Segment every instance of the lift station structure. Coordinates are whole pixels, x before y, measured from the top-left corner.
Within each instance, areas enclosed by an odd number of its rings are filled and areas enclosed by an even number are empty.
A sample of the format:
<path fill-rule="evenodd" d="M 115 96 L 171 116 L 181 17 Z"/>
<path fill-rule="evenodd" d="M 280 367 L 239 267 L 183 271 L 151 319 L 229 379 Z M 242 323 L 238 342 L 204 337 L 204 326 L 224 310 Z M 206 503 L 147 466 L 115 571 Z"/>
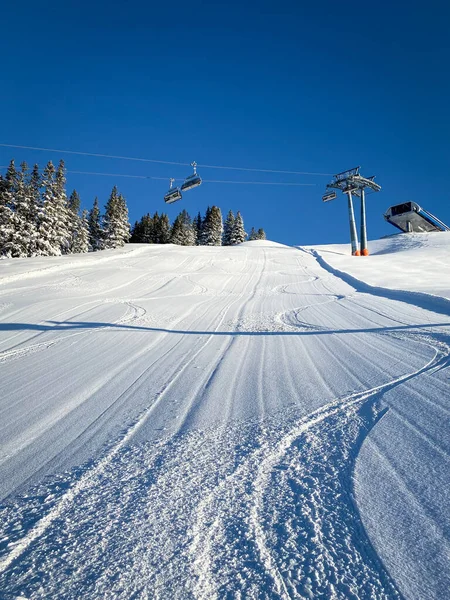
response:
<path fill-rule="evenodd" d="M 368 256 L 366 217 L 365 202 L 365 192 L 366 188 L 374 192 L 380 191 L 381 186 L 374 182 L 375 176 L 367 178 L 363 177 L 359 172 L 360 166 L 335 175 L 330 183 L 326 185 L 327 191 L 321 199 L 325 202 L 336 199 L 337 195 L 336 189 L 341 191 L 348 196 L 348 207 L 352 255 L 357 256 Z M 358 240 L 353 203 L 353 196 L 359 197 L 361 201 L 361 245 L 359 250 L 358 246 Z"/>

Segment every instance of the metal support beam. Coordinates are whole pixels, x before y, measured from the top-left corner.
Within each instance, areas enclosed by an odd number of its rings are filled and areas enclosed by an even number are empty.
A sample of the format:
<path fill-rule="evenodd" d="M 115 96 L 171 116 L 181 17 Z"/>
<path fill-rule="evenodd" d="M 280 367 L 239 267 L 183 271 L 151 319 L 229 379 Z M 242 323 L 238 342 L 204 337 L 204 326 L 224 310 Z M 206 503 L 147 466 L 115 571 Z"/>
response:
<path fill-rule="evenodd" d="M 370 255 L 369 254 L 367 240 L 366 216 L 365 203 L 365 191 L 363 187 L 361 190 L 361 219 L 360 223 L 361 229 L 361 255 L 366 256 Z"/>
<path fill-rule="evenodd" d="M 358 241 L 354 211 L 353 206 L 352 195 L 351 191 L 347 191 L 348 199 L 348 209 L 349 213 L 350 233 L 351 243 L 352 255 L 356 256 L 360 256 L 360 252 L 358 248 Z"/>

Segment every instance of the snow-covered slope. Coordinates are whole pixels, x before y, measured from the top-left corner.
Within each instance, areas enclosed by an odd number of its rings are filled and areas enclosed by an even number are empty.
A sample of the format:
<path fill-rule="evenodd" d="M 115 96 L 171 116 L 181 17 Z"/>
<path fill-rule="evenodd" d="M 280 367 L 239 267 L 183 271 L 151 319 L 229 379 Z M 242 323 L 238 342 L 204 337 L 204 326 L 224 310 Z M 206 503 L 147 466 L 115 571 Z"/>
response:
<path fill-rule="evenodd" d="M 375 256 L 364 259 L 364 277 L 342 264 L 328 262 L 331 248 L 297 249 L 270 242 L 250 242 L 235 248 L 136 245 L 84 256 L 0 261 L 0 274 L 1 478 L 0 590 L 6 597 L 59 598 L 401 598 L 443 598 L 448 588 L 448 509 L 445 492 L 449 470 L 448 405 L 449 323 L 445 300 L 410 294 L 408 290 L 437 294 L 437 289 L 401 286 L 403 296 L 391 296 L 392 281 L 374 272 Z M 430 246 L 396 253 L 396 259 L 409 269 L 416 251 L 429 255 L 427 274 L 437 259 L 432 236 Z"/>
<path fill-rule="evenodd" d="M 330 265 L 355 277 L 373 286 L 380 286 L 395 289 L 400 289 L 426 293 L 441 296 L 450 299 L 450 232 L 400 234 L 369 242 L 370 257 L 350 257 L 350 244 L 319 246 L 313 247 Z"/>

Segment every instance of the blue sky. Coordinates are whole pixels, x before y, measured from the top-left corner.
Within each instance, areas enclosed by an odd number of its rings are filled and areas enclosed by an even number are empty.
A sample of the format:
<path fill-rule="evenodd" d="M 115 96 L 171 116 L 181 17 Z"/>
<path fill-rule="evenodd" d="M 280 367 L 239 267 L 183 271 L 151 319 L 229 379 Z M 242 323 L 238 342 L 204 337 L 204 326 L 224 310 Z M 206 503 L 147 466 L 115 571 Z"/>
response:
<path fill-rule="evenodd" d="M 369 239 L 396 232 L 381 217 L 388 205 L 414 199 L 450 225 L 450 193 L 448 188 L 450 121 L 448 114 L 450 45 L 449 38 L 450 10 L 446 2 L 293 2 L 218 2 L 210 3 L 98 2 L 32 3 L 27 1 L 2 8 L 2 112 L 1 143 L 43 147 L 189 163 L 333 174 L 361 164 L 363 174 L 376 176 L 383 191 L 368 198 Z M 289 175 L 199 168 L 204 179 L 219 180 L 305 183 L 309 186 L 248 185 L 207 183 L 185 195 L 182 201 L 167 208 L 162 201 L 170 177 L 182 178 L 190 173 L 188 167 L 133 161 L 107 159 L 0 147 L 0 165 L 10 160 L 44 163 L 64 157 L 68 170 L 163 177 L 168 181 L 68 174 L 68 188 L 79 190 L 83 206 L 89 209 L 96 194 L 103 205 L 115 183 L 127 199 L 132 222 L 147 212 L 167 211 L 171 219 L 184 207 L 193 216 L 211 204 L 243 213 L 246 229 L 264 227 L 270 239 L 289 244 L 347 242 L 349 236 L 345 198 L 324 205 L 320 200 L 330 176 Z"/>

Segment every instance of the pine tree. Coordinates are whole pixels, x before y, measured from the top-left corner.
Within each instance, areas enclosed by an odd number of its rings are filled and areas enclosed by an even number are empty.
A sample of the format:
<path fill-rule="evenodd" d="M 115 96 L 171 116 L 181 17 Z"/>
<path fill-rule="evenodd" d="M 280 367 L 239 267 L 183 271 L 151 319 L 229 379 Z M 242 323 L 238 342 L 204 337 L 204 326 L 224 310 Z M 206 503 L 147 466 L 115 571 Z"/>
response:
<path fill-rule="evenodd" d="M 77 238 L 81 234 L 82 222 L 79 212 L 81 202 L 77 191 L 73 189 L 68 201 L 68 219 L 69 241 L 69 252 L 80 252 Z"/>
<path fill-rule="evenodd" d="M 70 252 L 70 219 L 66 191 L 65 186 L 66 182 L 65 173 L 65 165 L 63 160 L 61 159 L 55 174 L 55 196 L 54 200 L 56 208 L 56 212 L 57 218 L 55 226 L 55 239 L 59 240 L 60 249 L 63 254 Z"/>
<path fill-rule="evenodd" d="M 231 240 L 235 219 L 234 214 L 231 209 L 228 213 L 226 220 L 224 224 L 223 236 L 223 240 L 222 242 L 225 247 L 231 245 Z"/>
<path fill-rule="evenodd" d="M 235 221 L 233 227 L 230 239 L 231 245 L 239 244 L 245 241 L 247 233 L 245 232 L 243 220 L 240 212 L 238 211 L 236 215 Z"/>
<path fill-rule="evenodd" d="M 77 234 L 73 242 L 72 249 L 71 251 L 75 253 L 85 253 L 89 251 L 89 214 L 87 210 L 83 210 L 81 217 L 78 216 L 79 224 L 78 222 Z"/>
<path fill-rule="evenodd" d="M 140 226 L 141 236 L 140 234 L 141 239 L 141 243 L 154 243 L 155 233 L 154 231 L 155 227 L 155 219 L 148 213 L 141 218 Z M 156 213 L 156 217 L 158 218 Z"/>
<path fill-rule="evenodd" d="M 10 162 L 6 178 L 9 194 L 9 205 L 10 211 L 8 220 L 11 227 L 8 238 L 3 240 L 3 253 L 8 256 L 16 258 L 28 256 L 28 250 L 35 233 L 33 225 L 29 220 L 30 202 L 29 202 L 26 176 L 28 169 L 26 163 L 22 163 L 20 171 L 16 171 L 14 160 Z"/>
<path fill-rule="evenodd" d="M 89 229 L 89 246 L 93 251 L 97 251 L 103 249 L 104 245 L 104 233 L 101 224 L 101 217 L 98 200 L 97 196 L 94 200 L 93 207 L 89 213 L 88 221 Z"/>
<path fill-rule="evenodd" d="M 191 246 L 195 245 L 195 233 L 192 225 L 192 221 L 186 210 L 183 210 L 176 218 L 173 224 L 170 239 L 171 243 L 184 246 Z"/>
<path fill-rule="evenodd" d="M 131 230 L 130 243 L 141 243 L 141 223 L 138 221 L 136 221 Z"/>
<path fill-rule="evenodd" d="M 265 229 L 259 228 L 257 234 L 257 238 L 255 239 L 262 240 L 266 240 L 266 234 L 264 230 Z"/>
<path fill-rule="evenodd" d="M 254 228 L 255 227 L 252 227 L 250 233 L 248 237 L 248 241 L 254 241 L 258 239 L 257 234 L 257 233 Z"/>
<path fill-rule="evenodd" d="M 33 204 L 36 210 L 37 215 L 38 208 L 41 204 L 41 196 L 42 180 L 39 172 L 39 168 L 37 164 L 35 164 L 32 171 L 29 184 L 30 186 L 30 195 L 33 200 Z"/>
<path fill-rule="evenodd" d="M 25 257 L 35 255 L 37 237 L 36 218 L 36 210 L 31 193 L 31 189 L 28 178 L 28 166 L 24 161 L 21 165 L 21 171 L 18 173 L 15 197 L 15 211 L 14 215 L 15 237 L 15 250 L 12 255 L 18 257 Z"/>
<path fill-rule="evenodd" d="M 14 222 L 13 224 L 14 213 L 12 207 L 12 195 L 10 191 L 8 181 L 0 175 L 0 255 L 6 256 L 10 257 L 9 245 L 13 238 L 14 234 Z"/>
<path fill-rule="evenodd" d="M 196 246 L 201 245 L 202 227 L 202 217 L 200 212 L 198 212 L 198 215 L 194 218 L 193 223 L 193 227 L 196 238 L 195 244 L 198 245 Z"/>
<path fill-rule="evenodd" d="M 207 209 L 205 218 L 202 224 L 202 233 L 201 237 L 202 245 L 219 246 L 222 244 L 223 224 L 220 208 L 216 206 L 213 206 Z"/>
<path fill-rule="evenodd" d="M 199 228 L 199 245 L 206 245 L 207 240 L 209 239 L 209 235 L 211 216 L 211 208 L 208 206 L 206 210 L 205 215 L 201 220 L 201 224 Z"/>
<path fill-rule="evenodd" d="M 128 242 L 130 237 L 130 227 L 128 209 L 124 196 L 121 193 L 119 196 L 119 205 L 121 218 L 122 232 L 122 237 L 123 241 L 121 245 L 122 245 Z"/>
<path fill-rule="evenodd" d="M 68 206 L 69 210 L 76 214 L 78 214 L 80 209 L 81 201 L 78 192 L 74 189 L 71 194 L 68 201 Z"/>
<path fill-rule="evenodd" d="M 155 243 L 162 244 L 166 244 L 170 242 L 170 223 L 169 218 L 167 214 L 163 213 L 159 217 L 157 225 L 155 223 Z"/>
<path fill-rule="evenodd" d="M 64 162 L 60 161 L 57 171 L 51 161 L 50 161 L 44 170 L 42 182 L 43 190 L 43 199 L 38 208 L 37 222 L 38 236 L 36 242 L 36 253 L 43 255 L 51 255 L 56 256 L 68 251 L 69 247 L 69 233 L 67 225 L 68 219 L 67 201 L 65 187 Z"/>
<path fill-rule="evenodd" d="M 19 174 L 15 166 L 15 161 L 16 160 L 12 159 L 9 164 L 5 178 L 8 186 L 8 189 L 12 197 L 12 207 L 14 211 L 13 199 L 15 196 L 17 190 L 19 178 Z"/>

